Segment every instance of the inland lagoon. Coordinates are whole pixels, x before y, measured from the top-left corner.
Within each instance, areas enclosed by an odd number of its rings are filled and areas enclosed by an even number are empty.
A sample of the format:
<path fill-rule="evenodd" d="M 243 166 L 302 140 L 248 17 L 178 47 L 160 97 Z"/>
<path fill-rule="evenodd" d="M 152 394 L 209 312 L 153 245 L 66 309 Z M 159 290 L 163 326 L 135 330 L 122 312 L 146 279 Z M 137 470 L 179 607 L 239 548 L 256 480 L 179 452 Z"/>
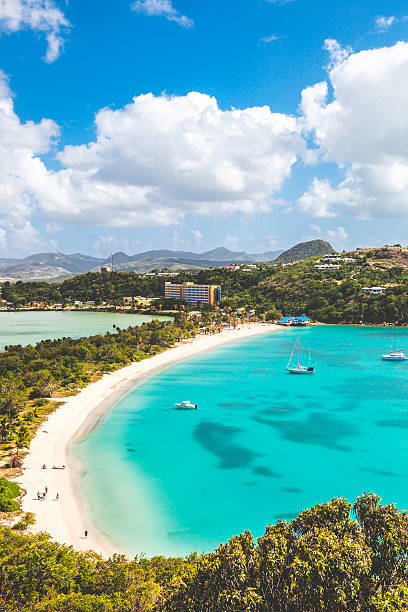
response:
<path fill-rule="evenodd" d="M 408 507 L 408 362 L 392 363 L 380 361 L 390 337 L 390 329 L 374 327 L 320 326 L 298 330 L 292 329 L 238 341 L 169 367 L 146 380 L 125 397 L 99 421 L 98 426 L 74 447 L 84 469 L 77 482 L 93 528 L 107 535 L 131 555 L 138 553 L 174 555 L 212 550 L 222 541 L 249 528 L 256 537 L 262 535 L 266 524 L 282 519 L 291 520 L 303 509 L 338 496 L 345 496 L 351 501 L 366 491 L 375 491 L 386 503 L 395 502 L 400 510 Z M 289 375 L 285 369 L 294 341 L 300 332 L 302 346 L 310 348 L 317 373 L 306 377 Z M 408 350 L 408 329 L 396 329 L 394 333 L 394 347 Z M 176 411 L 173 404 L 186 399 L 198 404 L 198 411 Z"/>
<path fill-rule="evenodd" d="M 146 321 L 150 321 L 154 318 L 162 320 L 169 320 L 169 317 L 154 317 L 150 315 L 144 315 L 123 313 L 67 311 L 18 311 L 14 312 L 0 312 L 0 350 L 6 346 L 19 344 L 24 345 L 33 345 L 48 338 L 52 340 L 64 337 L 79 338 L 113 331 L 113 325 L 122 329 L 131 326 L 137 326 Z"/>

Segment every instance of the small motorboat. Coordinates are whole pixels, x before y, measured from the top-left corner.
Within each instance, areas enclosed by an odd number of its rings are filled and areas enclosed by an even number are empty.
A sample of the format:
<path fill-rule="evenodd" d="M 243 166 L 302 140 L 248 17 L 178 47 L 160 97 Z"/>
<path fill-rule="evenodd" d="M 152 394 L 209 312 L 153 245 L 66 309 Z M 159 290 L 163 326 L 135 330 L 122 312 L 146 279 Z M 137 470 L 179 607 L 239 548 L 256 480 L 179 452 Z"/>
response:
<path fill-rule="evenodd" d="M 391 361 L 403 361 L 408 359 L 408 358 L 402 350 L 392 350 L 387 354 L 383 354 L 382 356 L 382 360 Z"/>
<path fill-rule="evenodd" d="M 176 409 L 181 410 L 194 410 L 198 408 L 197 404 L 194 404 L 192 403 L 188 400 L 184 400 L 183 402 L 175 404 Z"/>

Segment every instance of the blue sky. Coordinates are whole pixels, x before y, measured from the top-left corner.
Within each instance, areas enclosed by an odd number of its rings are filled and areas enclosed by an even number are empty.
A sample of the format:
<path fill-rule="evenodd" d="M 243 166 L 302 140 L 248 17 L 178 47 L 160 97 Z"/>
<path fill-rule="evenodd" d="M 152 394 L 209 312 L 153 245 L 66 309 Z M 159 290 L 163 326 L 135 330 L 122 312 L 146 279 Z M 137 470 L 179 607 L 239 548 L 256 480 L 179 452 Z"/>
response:
<path fill-rule="evenodd" d="M 132 253 L 151 248 L 182 248 L 202 251 L 219 245 L 255 252 L 285 248 L 301 240 L 319 238 L 330 240 L 337 249 L 406 241 L 408 195 L 408 122 L 404 110 L 408 103 L 408 26 L 406 2 L 300 0 L 277 2 L 265 0 L 208 0 L 204 2 L 181 0 L 100 0 L 97 4 L 88 0 L 0 0 L 0 171 L 0 256 L 19 256 L 40 250 L 79 251 L 102 256 L 116 249 Z"/>

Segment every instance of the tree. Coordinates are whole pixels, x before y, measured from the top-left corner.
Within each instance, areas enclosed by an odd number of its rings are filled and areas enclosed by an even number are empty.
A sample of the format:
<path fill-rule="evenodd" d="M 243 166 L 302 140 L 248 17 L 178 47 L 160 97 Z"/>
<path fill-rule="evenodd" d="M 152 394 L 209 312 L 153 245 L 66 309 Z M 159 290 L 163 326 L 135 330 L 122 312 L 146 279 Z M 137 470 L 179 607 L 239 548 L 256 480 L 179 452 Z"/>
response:
<path fill-rule="evenodd" d="M 10 421 L 16 417 L 25 405 L 27 400 L 26 393 L 12 380 L 4 379 L 0 380 L 0 415 L 9 419 Z"/>
<path fill-rule="evenodd" d="M 394 504 L 384 506 L 380 506 L 381 498 L 372 493 L 367 493 L 357 499 L 353 507 L 353 511 L 360 525 L 367 544 L 373 552 L 371 579 L 365 587 L 374 594 L 378 592 L 385 592 L 394 585 L 407 583 L 408 579 L 408 516 L 406 512 L 398 512 Z"/>

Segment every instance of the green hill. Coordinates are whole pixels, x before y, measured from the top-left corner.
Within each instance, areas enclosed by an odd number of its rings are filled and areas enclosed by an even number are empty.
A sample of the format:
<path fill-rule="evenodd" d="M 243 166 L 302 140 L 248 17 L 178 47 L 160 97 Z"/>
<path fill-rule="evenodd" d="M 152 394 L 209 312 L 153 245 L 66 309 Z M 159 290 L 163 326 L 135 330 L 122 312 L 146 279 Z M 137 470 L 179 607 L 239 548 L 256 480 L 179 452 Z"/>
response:
<path fill-rule="evenodd" d="M 291 263 L 291 262 L 304 260 L 313 257 L 326 254 L 334 253 L 335 251 L 329 243 L 320 239 L 304 242 L 298 244 L 284 252 L 275 259 L 275 263 Z"/>

